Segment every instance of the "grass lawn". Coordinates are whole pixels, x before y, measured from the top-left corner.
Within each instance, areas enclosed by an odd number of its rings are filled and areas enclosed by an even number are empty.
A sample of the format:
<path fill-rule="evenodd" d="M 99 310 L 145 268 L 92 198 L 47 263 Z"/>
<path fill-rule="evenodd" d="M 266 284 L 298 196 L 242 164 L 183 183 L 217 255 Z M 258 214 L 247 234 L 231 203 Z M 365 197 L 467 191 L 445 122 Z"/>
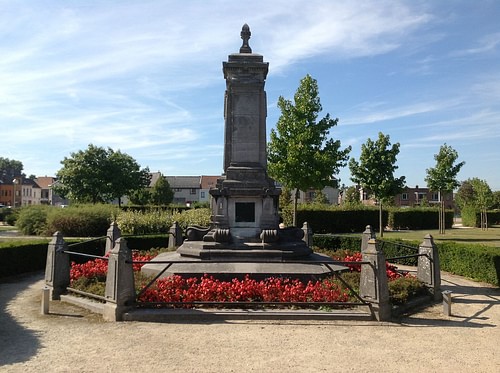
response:
<path fill-rule="evenodd" d="M 414 231 L 410 230 L 406 231 L 405 230 L 399 231 L 390 231 L 384 232 L 384 238 L 399 238 L 405 240 L 422 240 L 426 234 L 431 234 L 436 242 L 453 241 L 459 243 L 464 243 L 483 244 L 500 248 L 500 226 L 494 226 L 485 231 L 478 228 L 457 228 L 447 229 L 444 234 L 439 234 L 439 230 L 428 230 Z"/>

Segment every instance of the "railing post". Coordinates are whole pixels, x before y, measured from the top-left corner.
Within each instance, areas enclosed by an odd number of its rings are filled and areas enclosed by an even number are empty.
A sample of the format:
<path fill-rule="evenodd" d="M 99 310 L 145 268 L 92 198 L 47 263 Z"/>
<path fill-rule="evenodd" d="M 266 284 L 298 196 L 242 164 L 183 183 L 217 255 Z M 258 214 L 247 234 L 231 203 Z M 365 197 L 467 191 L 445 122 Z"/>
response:
<path fill-rule="evenodd" d="M 135 301 L 135 291 L 131 249 L 128 248 L 125 238 L 118 238 L 114 247 L 109 254 L 105 293 L 106 303 L 104 307 L 103 318 L 108 321 L 119 321 L 123 320 L 123 314 L 130 309 Z"/>
<path fill-rule="evenodd" d="M 176 247 L 181 246 L 183 242 L 182 231 L 182 230 L 177 221 L 175 221 L 170 228 L 169 231 L 168 247 Z"/>
<path fill-rule="evenodd" d="M 302 227 L 302 231 L 304 232 L 303 240 L 307 245 L 308 247 L 312 248 L 313 244 L 313 231 L 307 222 L 304 222 Z"/>
<path fill-rule="evenodd" d="M 110 226 L 107 231 L 106 238 L 105 252 L 104 255 L 108 254 L 114 247 L 117 240 L 117 239 L 121 237 L 121 231 L 116 223 L 117 222 L 112 222 Z"/>
<path fill-rule="evenodd" d="M 66 293 L 68 287 L 70 283 L 70 267 L 69 254 L 63 252 L 67 249 L 67 245 L 64 240 L 61 232 L 55 232 L 48 246 L 45 275 L 45 282 L 51 293 L 51 300 L 60 300 L 60 295 Z"/>
<path fill-rule="evenodd" d="M 385 256 L 379 248 L 376 240 L 372 238 L 368 240 L 366 249 L 362 253 L 362 261 L 366 261 L 371 264 L 362 264 L 361 268 L 360 289 L 360 296 L 366 301 L 371 303 L 375 316 L 378 321 L 386 321 L 391 319 L 391 305 L 389 299 L 388 281 L 387 277 Z"/>
<path fill-rule="evenodd" d="M 375 239 L 376 237 L 375 233 L 372 228 L 371 225 L 367 225 L 364 232 L 362 234 L 361 250 L 360 251 L 362 252 L 366 250 L 368 245 L 368 241 L 371 239 Z"/>
<path fill-rule="evenodd" d="M 419 245 L 419 254 L 425 254 L 425 256 L 418 256 L 417 278 L 424 283 L 424 284 L 433 295 L 435 301 L 440 301 L 442 298 L 442 294 L 440 291 L 441 280 L 440 275 L 440 262 L 437 248 L 433 240 L 432 235 L 428 234 L 424 237 L 424 241 Z"/>

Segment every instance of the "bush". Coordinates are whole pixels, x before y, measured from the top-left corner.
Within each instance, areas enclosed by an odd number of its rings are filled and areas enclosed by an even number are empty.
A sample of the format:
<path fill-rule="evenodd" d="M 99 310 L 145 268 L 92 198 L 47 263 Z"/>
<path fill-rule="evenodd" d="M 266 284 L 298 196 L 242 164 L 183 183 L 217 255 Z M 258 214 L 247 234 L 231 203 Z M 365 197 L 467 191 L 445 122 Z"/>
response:
<path fill-rule="evenodd" d="M 307 221 L 315 233 L 326 234 L 334 232 L 336 233 L 353 232 L 361 232 L 365 230 L 366 225 L 371 225 L 374 230 L 378 230 L 379 224 L 379 212 L 378 208 L 368 207 L 362 207 L 354 209 L 345 209 L 341 207 L 332 206 L 330 209 L 317 210 L 313 204 L 310 205 L 302 204 L 298 210 L 297 215 L 297 226 L 301 227 L 303 223 Z M 387 226 L 388 216 L 388 210 L 383 210 L 383 224 Z"/>
<path fill-rule="evenodd" d="M 211 210 L 208 208 L 200 208 L 198 209 L 192 209 L 183 211 L 182 213 L 178 212 L 174 212 L 172 219 L 173 221 L 177 221 L 182 229 L 186 230 L 188 226 L 193 225 L 197 225 L 201 226 L 206 227 L 210 226 Z"/>
<path fill-rule="evenodd" d="M 481 281 L 500 286 L 500 252 L 499 248 L 491 247 L 483 245 L 473 245 L 469 244 L 465 245 L 452 242 L 447 243 L 441 243 L 437 244 L 439 252 L 441 267 L 442 270 Z"/>
<path fill-rule="evenodd" d="M 126 234 L 141 235 L 150 234 L 167 233 L 173 221 L 171 212 L 165 210 L 156 209 L 152 210 L 143 211 L 137 210 L 132 210 L 122 211 L 118 214 L 117 221 L 118 226 L 122 232 L 122 234 Z"/>
<path fill-rule="evenodd" d="M 439 210 L 436 208 L 425 208 L 419 207 L 417 208 L 394 208 L 389 210 L 389 221 L 388 225 L 393 229 L 410 229 L 414 230 L 431 229 L 436 229 L 439 224 L 438 216 Z M 445 226 L 448 230 L 452 227 L 454 214 L 452 210 L 448 210 L 445 214 Z"/>
<path fill-rule="evenodd" d="M 0 277 L 4 277 L 16 275 L 23 273 L 37 271 L 45 268 L 49 240 L 35 240 L 31 241 L 23 240 L 22 242 L 16 241 L 10 241 L 6 243 L 0 243 Z"/>
<path fill-rule="evenodd" d="M 401 277 L 388 282 L 389 291 L 390 295 L 390 300 L 393 305 L 397 305 L 407 303 L 409 300 L 418 296 L 427 294 L 427 290 L 423 284 L 417 278 L 413 277 Z"/>
<path fill-rule="evenodd" d="M 50 235 L 59 230 L 64 236 L 81 237 L 93 237 L 104 236 L 111 223 L 118 214 L 119 210 L 117 206 L 111 205 L 98 204 L 94 205 L 73 205 L 63 209 L 54 207 L 50 211 L 47 217 L 47 231 Z"/>
<path fill-rule="evenodd" d="M 47 217 L 50 207 L 45 205 L 33 205 L 21 208 L 16 223 L 17 228 L 25 235 L 47 235 Z"/>

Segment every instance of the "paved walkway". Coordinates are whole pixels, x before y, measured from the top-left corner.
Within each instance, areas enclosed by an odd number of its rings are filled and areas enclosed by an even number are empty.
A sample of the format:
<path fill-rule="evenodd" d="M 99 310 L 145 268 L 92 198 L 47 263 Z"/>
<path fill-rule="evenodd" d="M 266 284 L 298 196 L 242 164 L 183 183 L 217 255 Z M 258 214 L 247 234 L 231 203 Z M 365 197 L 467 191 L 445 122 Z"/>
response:
<path fill-rule="evenodd" d="M 52 302 L 49 316 L 40 316 L 40 298 L 44 275 L 40 273 L 2 281 L 0 285 L 0 372 L 130 372 L 143 371 L 194 372 L 343 372 L 347 371 L 374 372 L 500 372 L 500 290 L 489 285 L 470 281 L 460 277 L 442 273 L 442 289 L 453 291 L 452 317 L 442 315 L 442 304 L 437 304 L 394 323 L 339 321 L 275 321 L 227 322 L 184 324 L 124 323 L 105 323 L 97 316 L 70 305 Z"/>

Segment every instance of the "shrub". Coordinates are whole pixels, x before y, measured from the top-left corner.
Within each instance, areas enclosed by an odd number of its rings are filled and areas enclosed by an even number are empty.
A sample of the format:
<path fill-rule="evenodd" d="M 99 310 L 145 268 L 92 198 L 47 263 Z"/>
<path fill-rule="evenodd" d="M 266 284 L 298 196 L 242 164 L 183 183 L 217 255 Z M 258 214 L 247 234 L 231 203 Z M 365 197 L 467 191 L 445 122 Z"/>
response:
<path fill-rule="evenodd" d="M 59 230 L 64 236 L 83 237 L 91 237 L 104 236 L 111 223 L 118 214 L 119 208 L 113 205 L 96 204 L 94 205 L 73 205 L 63 209 L 59 208 L 52 208 L 47 217 L 47 230 L 50 235 Z"/>
<path fill-rule="evenodd" d="M 436 208 L 425 208 L 420 207 L 416 208 L 393 208 L 389 210 L 389 226 L 394 229 L 410 229 L 414 230 L 431 229 L 436 229 L 438 226 L 438 214 L 439 210 Z M 452 210 L 447 210 L 445 216 L 445 220 L 446 228 L 450 229 L 453 224 L 453 218 L 454 214 Z"/>
<path fill-rule="evenodd" d="M 335 233 L 352 232 L 362 232 L 368 224 L 372 226 L 374 230 L 377 230 L 379 225 L 379 213 L 378 208 L 368 207 L 363 207 L 352 209 L 345 209 L 341 207 L 332 206 L 328 209 L 317 209 L 314 204 L 301 204 L 297 214 L 297 226 L 301 227 L 303 223 L 307 221 L 315 233 L 325 234 L 335 232 Z M 388 211 L 384 210 L 383 215 L 383 224 L 387 226 L 388 215 Z"/>
<path fill-rule="evenodd" d="M 123 234 L 143 235 L 150 234 L 167 233 L 173 221 L 171 212 L 159 209 L 154 209 L 145 211 L 133 210 L 121 211 L 117 217 L 117 223 Z"/>
<path fill-rule="evenodd" d="M 211 210 L 208 208 L 200 208 L 198 209 L 192 209 L 183 211 L 182 213 L 178 212 L 174 212 L 172 219 L 173 221 L 177 221 L 182 229 L 186 230 L 188 226 L 193 225 L 197 225 L 201 226 L 206 227 L 210 226 Z"/>
<path fill-rule="evenodd" d="M 36 271 L 45 268 L 49 240 L 35 240 L 31 241 L 25 240 L 22 241 L 11 241 L 0 244 L 0 277 L 16 275 L 23 273 Z"/>
<path fill-rule="evenodd" d="M 499 248 L 491 247 L 483 245 L 473 245 L 469 244 L 465 245 L 451 242 L 447 243 L 438 243 L 437 245 L 439 252 L 441 269 L 455 274 L 468 277 L 477 280 L 500 286 L 500 252 Z"/>
<path fill-rule="evenodd" d="M 21 208 L 16 223 L 17 228 L 25 235 L 46 235 L 47 231 L 47 217 L 50 207 L 43 205 L 33 205 Z"/>
<path fill-rule="evenodd" d="M 414 277 L 400 277 L 388 282 L 389 291 L 390 295 L 390 300 L 393 305 L 404 304 L 410 299 L 418 296 L 427 294 L 427 290 L 421 281 Z"/>

